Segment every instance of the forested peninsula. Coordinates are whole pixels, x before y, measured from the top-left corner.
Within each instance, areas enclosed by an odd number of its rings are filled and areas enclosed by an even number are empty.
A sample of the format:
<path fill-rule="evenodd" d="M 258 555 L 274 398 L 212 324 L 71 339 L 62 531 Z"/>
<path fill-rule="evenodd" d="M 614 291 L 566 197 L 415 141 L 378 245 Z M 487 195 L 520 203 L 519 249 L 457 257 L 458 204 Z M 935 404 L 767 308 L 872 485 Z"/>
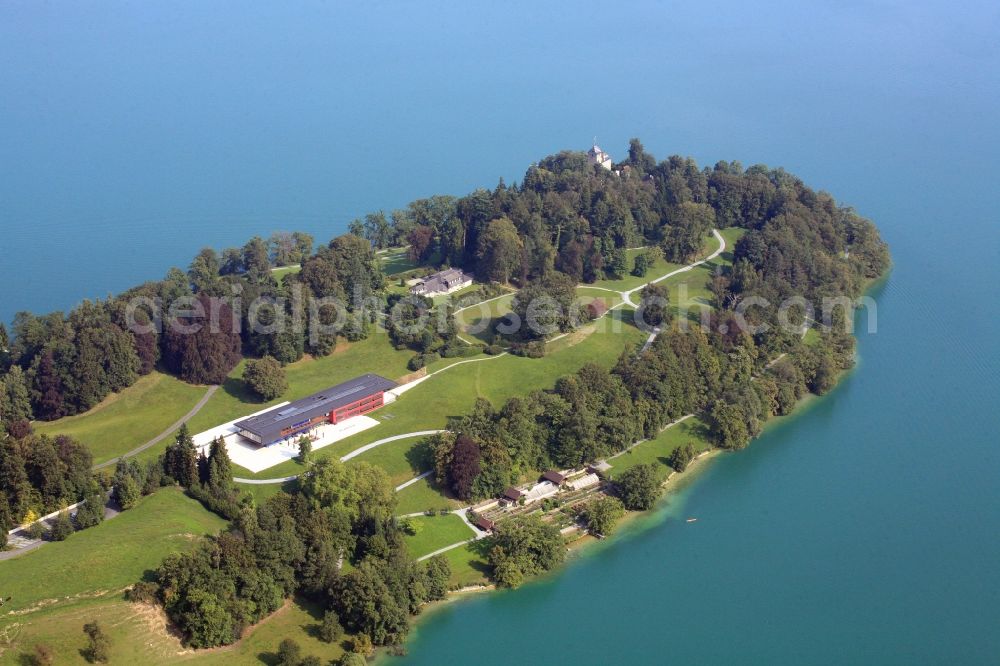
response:
<path fill-rule="evenodd" d="M 440 414 L 442 431 L 424 443 L 436 487 L 463 506 L 497 497 L 549 469 L 582 469 L 621 453 L 689 415 L 706 424 L 708 441 L 720 449 L 742 449 L 771 417 L 789 413 L 806 394 L 825 394 L 854 362 L 851 302 L 890 267 L 888 249 L 871 222 L 783 170 L 724 161 L 701 169 L 689 158 L 674 156 L 658 163 L 635 138 L 621 163 L 570 150 L 548 156 L 529 167 L 522 181 L 455 197 L 440 195 L 414 201 L 399 211 L 371 213 L 351 223 L 349 232 L 317 247 L 308 233 L 280 233 L 219 252 L 203 248 L 188 266 L 104 300 L 86 301 L 68 313 L 17 314 L 9 331 L 0 323 L 0 533 L 84 499 L 94 507 L 111 491 L 125 509 L 164 486 L 179 486 L 229 523 L 222 533 L 167 557 L 151 576 L 126 593 L 133 602 L 160 604 L 191 649 L 229 645 L 295 595 L 323 607 L 322 636 L 349 648 L 343 664 L 379 645 L 399 646 L 422 607 L 455 587 L 448 559 L 439 554 L 419 561 L 408 552 L 407 535 L 415 528 L 397 511 L 397 492 L 389 473 L 373 462 L 346 464 L 315 452 L 298 481 L 260 502 L 233 481 L 233 466 L 221 444 L 199 459 L 186 427 L 155 459 L 120 461 L 112 474 L 92 473 L 92 451 L 69 436 L 35 432 L 44 422 L 84 413 L 153 372 L 163 372 L 191 384 L 224 384 L 245 360 L 244 380 L 265 401 L 287 391 L 283 369 L 304 357 L 324 358 L 385 328 L 384 353 L 406 351 L 409 370 L 419 374 L 445 358 L 516 355 L 542 365 L 553 341 L 613 314 L 642 333 L 619 344 L 617 361 L 583 365 L 545 385 L 495 403 L 481 396 L 466 413 Z M 483 550 L 493 583 L 512 587 L 562 562 L 566 550 L 560 529 L 541 512 L 525 511 L 492 525 Z M 660 494 L 663 473 L 652 465 L 638 465 L 601 485 L 606 490 L 572 517 L 592 533 L 609 534 L 624 510 L 649 510 Z M 714 230 L 735 231 L 730 263 L 716 267 L 694 312 L 680 307 L 666 285 L 652 283 L 654 266 L 684 266 L 702 257 Z M 386 264 L 384 251 L 396 248 L 414 275 L 452 267 L 474 276 L 475 284 L 451 302 L 414 295 Z M 471 341 L 455 315 L 463 305 L 510 296 L 508 311 L 498 312 L 481 335 Z M 190 326 L 208 315 L 170 312 L 169 305 L 181 298 L 198 301 L 225 324 L 182 335 L 167 323 L 172 315 Z M 303 296 L 340 304 L 303 310 L 300 325 L 262 331 L 251 319 L 295 320 L 294 304 Z M 580 290 L 626 295 L 614 283 L 630 280 L 640 303 L 579 301 Z M 681 471 L 696 453 L 689 444 L 672 452 L 670 466 Z M 66 533 L 101 522 L 92 510 L 59 528 Z M 540 300 L 558 306 L 544 311 L 542 327 L 509 325 L 539 318 L 532 305 Z M 339 317 L 341 329 L 317 334 Z"/>

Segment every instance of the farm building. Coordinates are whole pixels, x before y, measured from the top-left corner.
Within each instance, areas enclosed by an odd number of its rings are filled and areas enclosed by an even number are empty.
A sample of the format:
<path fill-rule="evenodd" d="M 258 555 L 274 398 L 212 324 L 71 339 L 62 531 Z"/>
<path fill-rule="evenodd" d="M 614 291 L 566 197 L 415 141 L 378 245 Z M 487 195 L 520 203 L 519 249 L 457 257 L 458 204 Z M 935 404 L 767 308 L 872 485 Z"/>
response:
<path fill-rule="evenodd" d="M 544 472 L 541 478 L 545 480 L 549 481 L 558 486 L 564 483 L 566 479 L 565 475 L 555 470 L 548 470 Z"/>
<path fill-rule="evenodd" d="M 556 494 L 559 490 L 559 486 L 547 480 L 538 483 L 529 489 L 524 493 L 525 503 L 528 504 L 541 500 Z"/>
<path fill-rule="evenodd" d="M 385 392 L 396 387 L 396 383 L 377 375 L 369 373 L 288 404 L 283 405 L 234 423 L 240 435 L 260 445 L 267 446 L 309 431 L 322 424 L 336 424 L 351 417 L 369 413 L 385 404 Z"/>
<path fill-rule="evenodd" d="M 479 517 L 476 521 L 476 526 L 480 529 L 486 532 L 491 532 L 495 527 L 495 522 L 485 517 Z"/>
<path fill-rule="evenodd" d="M 521 490 L 515 487 L 508 487 L 503 496 L 501 501 L 509 502 L 511 503 L 518 502 L 525 493 Z"/>
<path fill-rule="evenodd" d="M 414 295 L 431 297 L 437 295 L 448 294 L 471 285 L 473 281 L 472 277 L 459 269 L 453 268 L 436 273 L 421 280 L 412 286 L 410 290 Z"/>

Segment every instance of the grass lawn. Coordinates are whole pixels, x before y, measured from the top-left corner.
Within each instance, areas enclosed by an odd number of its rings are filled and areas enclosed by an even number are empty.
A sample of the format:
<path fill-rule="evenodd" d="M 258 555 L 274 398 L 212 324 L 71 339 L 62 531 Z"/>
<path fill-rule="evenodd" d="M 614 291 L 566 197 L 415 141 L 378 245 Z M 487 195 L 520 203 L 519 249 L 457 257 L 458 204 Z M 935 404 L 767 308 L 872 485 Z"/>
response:
<path fill-rule="evenodd" d="M 708 435 L 708 427 L 696 417 L 692 417 L 663 431 L 655 438 L 639 444 L 620 456 L 607 461 L 613 467 L 607 474 L 613 479 L 628 469 L 640 464 L 653 463 L 659 466 L 665 475 L 670 469 L 666 461 L 674 449 L 689 442 L 693 444 L 697 453 L 712 448 Z"/>
<path fill-rule="evenodd" d="M 581 303 L 588 304 L 599 299 L 603 301 L 607 308 L 611 308 L 616 306 L 623 302 L 623 300 L 620 294 L 602 290 L 586 285 L 581 285 L 576 288 L 577 297 Z"/>
<path fill-rule="evenodd" d="M 409 553 L 412 557 L 417 558 L 449 545 L 472 538 L 476 534 L 462 520 L 459 516 L 452 514 L 441 516 L 424 516 L 409 518 L 411 522 L 418 532 L 414 535 L 405 534 L 404 538 Z"/>
<path fill-rule="evenodd" d="M 407 248 L 392 248 L 378 254 L 378 259 L 380 260 L 383 272 L 388 276 L 391 276 L 410 271 L 420 267 L 419 264 L 414 263 L 407 257 Z"/>
<path fill-rule="evenodd" d="M 140 502 L 136 507 L 92 528 L 78 532 L 65 541 L 49 543 L 29 553 L 0 563 L 1 595 L 13 598 L 4 605 L 4 613 L 42 606 L 47 608 L 72 604 L 89 597 L 119 594 L 122 589 L 141 579 L 146 572 L 155 568 L 167 554 L 189 548 L 203 535 L 216 533 L 227 524 L 225 520 L 206 510 L 196 501 L 187 497 L 178 488 L 163 488 Z"/>
<path fill-rule="evenodd" d="M 455 316 L 456 322 L 463 334 L 484 342 L 490 342 L 491 323 L 496 319 L 511 311 L 511 305 L 515 294 L 511 293 L 495 300 L 473 305 L 459 313 Z"/>
<path fill-rule="evenodd" d="M 396 513 L 400 515 L 408 514 L 427 510 L 454 509 L 460 508 L 463 503 L 459 500 L 448 497 L 443 494 L 431 477 L 427 477 L 397 492 L 397 504 Z"/>
<path fill-rule="evenodd" d="M 52 435 L 63 434 L 72 436 L 86 445 L 93 455 L 95 463 L 100 463 L 118 456 L 153 438 L 190 410 L 205 393 L 207 387 L 190 385 L 169 375 L 154 371 L 119 393 L 112 394 L 88 412 L 49 422 L 36 422 L 32 425 L 37 433 Z"/>
<path fill-rule="evenodd" d="M 451 566 L 451 576 L 449 582 L 453 588 L 457 588 L 488 583 L 487 575 L 489 571 L 486 549 L 488 545 L 489 539 L 483 539 L 455 548 L 443 554 Z"/>
<path fill-rule="evenodd" d="M 605 279 L 596 281 L 589 286 L 601 287 L 618 291 L 626 291 L 642 285 L 653 279 L 678 268 L 683 264 L 676 264 L 660 259 L 649 268 L 645 276 L 641 277 L 631 275 L 635 257 L 646 250 L 627 250 L 627 274 L 620 279 Z M 717 247 L 717 242 L 710 233 L 705 239 L 705 247 L 712 248 L 703 253 L 708 254 Z"/>

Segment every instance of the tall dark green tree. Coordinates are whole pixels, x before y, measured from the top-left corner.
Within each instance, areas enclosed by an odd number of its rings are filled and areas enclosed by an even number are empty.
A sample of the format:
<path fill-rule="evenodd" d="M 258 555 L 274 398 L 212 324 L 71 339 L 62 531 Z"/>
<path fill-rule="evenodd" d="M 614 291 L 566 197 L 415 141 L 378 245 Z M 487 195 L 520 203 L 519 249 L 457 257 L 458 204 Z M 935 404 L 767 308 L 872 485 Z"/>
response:
<path fill-rule="evenodd" d="M 183 487 L 192 487 L 199 482 L 198 461 L 198 453 L 185 422 L 180 428 L 175 440 L 167 450 L 164 459 L 164 471 Z"/>
<path fill-rule="evenodd" d="M 208 484 L 211 491 L 218 496 L 228 495 L 232 490 L 232 480 L 233 476 L 232 465 L 223 437 L 217 437 L 210 446 L 209 455 L 209 463 Z"/>

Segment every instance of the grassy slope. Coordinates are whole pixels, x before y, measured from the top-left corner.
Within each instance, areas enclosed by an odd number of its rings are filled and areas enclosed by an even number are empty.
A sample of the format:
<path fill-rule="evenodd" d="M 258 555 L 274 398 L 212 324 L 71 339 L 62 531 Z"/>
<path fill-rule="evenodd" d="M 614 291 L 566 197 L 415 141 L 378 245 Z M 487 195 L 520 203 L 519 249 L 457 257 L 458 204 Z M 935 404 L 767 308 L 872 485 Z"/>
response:
<path fill-rule="evenodd" d="M 155 371 L 119 393 L 111 395 L 88 412 L 50 422 L 35 422 L 35 432 L 52 435 L 63 434 L 73 436 L 87 446 L 93 454 L 95 463 L 100 463 L 120 455 L 153 438 L 190 410 L 204 394 L 206 388 L 187 384 L 171 376 Z"/>
<path fill-rule="evenodd" d="M 76 595 L 93 594 L 99 589 L 111 594 L 139 580 L 147 570 L 154 568 L 167 554 L 188 548 L 202 535 L 216 533 L 227 523 L 175 488 L 165 488 L 142 500 L 135 508 L 92 528 L 78 532 L 63 542 L 49 543 L 34 551 L 0 563 L 1 595 L 14 598 L 4 605 L 4 611 L 19 611 L 43 602 L 48 606 L 71 604 Z"/>
<path fill-rule="evenodd" d="M 0 664 L 24 664 L 22 656 L 40 642 L 55 650 L 55 664 L 87 664 L 80 651 L 86 646 L 86 638 L 82 631 L 83 623 L 98 620 L 111 640 L 111 664 L 170 664 L 174 663 L 258 665 L 262 663 L 275 663 L 277 648 L 282 639 L 291 638 L 298 642 L 306 656 L 313 655 L 320 657 L 323 663 L 330 663 L 344 653 L 342 644 L 327 644 L 317 638 L 316 629 L 322 618 L 323 609 L 303 599 L 287 602 L 285 606 L 248 631 L 238 643 L 224 648 L 195 651 L 185 649 L 177 637 L 167 631 L 164 616 L 160 609 L 115 599 L 78 605 L 33 621 L 19 621 L 19 625 L 8 629 L 9 643 L 0 642 Z"/>
<path fill-rule="evenodd" d="M 406 535 L 405 540 L 409 554 L 413 557 L 420 557 L 439 549 L 458 542 L 472 538 L 475 534 L 462 520 L 459 516 L 452 514 L 441 516 L 426 516 L 414 517 L 409 519 L 418 531 L 415 535 Z"/>

